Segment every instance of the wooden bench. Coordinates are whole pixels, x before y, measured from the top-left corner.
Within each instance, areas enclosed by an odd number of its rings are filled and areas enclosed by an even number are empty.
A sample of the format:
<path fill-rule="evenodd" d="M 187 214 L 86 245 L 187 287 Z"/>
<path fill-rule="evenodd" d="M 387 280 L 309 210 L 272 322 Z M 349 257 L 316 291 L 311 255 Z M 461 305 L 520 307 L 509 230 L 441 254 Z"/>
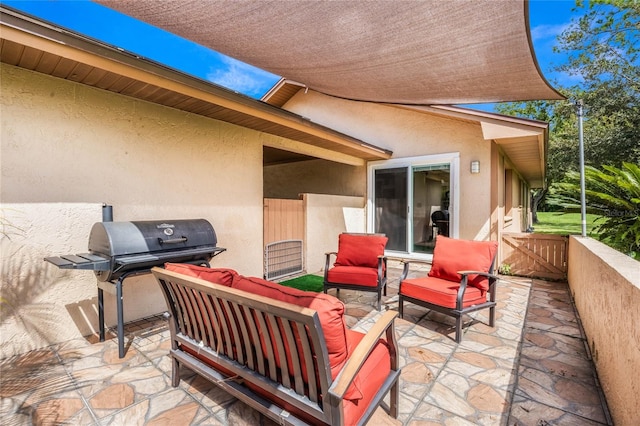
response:
<path fill-rule="evenodd" d="M 364 334 L 349 330 L 348 334 L 357 333 L 359 342 L 350 352 L 337 375 L 333 374 L 322 322 L 316 310 L 223 285 L 159 268 L 153 268 L 152 272 L 159 283 L 166 300 L 170 315 L 169 326 L 171 336 L 172 386 L 178 386 L 180 379 L 180 367 L 187 367 L 215 384 L 279 424 L 323 424 L 338 425 L 365 424 L 380 404 L 393 416 L 397 417 L 399 389 L 398 380 L 400 373 L 394 329 L 394 321 L 398 312 L 389 311 L 382 315 L 368 333 Z M 363 397 L 357 400 L 348 399 L 346 394 L 353 394 L 356 381 Z M 368 378 L 382 374 L 382 378 L 377 383 L 367 383 Z M 388 405 L 382 400 L 390 394 Z M 320 294 L 321 299 L 333 296 Z M 302 292 L 309 298 L 310 293 Z"/>

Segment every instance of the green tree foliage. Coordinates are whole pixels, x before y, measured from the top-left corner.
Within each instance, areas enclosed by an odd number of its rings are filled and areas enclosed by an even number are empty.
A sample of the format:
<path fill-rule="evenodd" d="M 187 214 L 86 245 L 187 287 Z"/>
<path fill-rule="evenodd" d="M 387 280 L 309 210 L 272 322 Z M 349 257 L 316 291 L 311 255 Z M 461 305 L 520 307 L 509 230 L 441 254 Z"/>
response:
<path fill-rule="evenodd" d="M 602 171 L 588 165 L 585 169 L 585 195 L 588 212 L 602 215 L 597 221 L 594 230 L 598 235 L 600 240 L 640 261 L 640 165 L 624 162 L 621 168 L 604 165 Z M 578 172 L 572 171 L 567 173 L 565 181 L 554 185 L 548 198 L 548 202 L 558 205 L 568 211 L 580 211 L 580 176 Z"/>
<path fill-rule="evenodd" d="M 570 87 L 554 86 L 571 101 L 535 101 L 497 105 L 497 112 L 550 122 L 547 180 L 549 185 L 563 181 L 566 171 L 579 171 L 578 130 L 575 100 L 580 99 L 584 100 L 584 147 L 586 164 L 598 169 L 606 165 L 619 167 L 624 161 L 640 165 L 640 1 L 628 0 L 591 0 L 586 8 L 582 1 L 577 2 L 576 12 L 582 12 L 557 39 L 555 51 L 568 54 L 568 61 L 554 69 L 580 78 L 580 84 Z M 539 191 L 537 195 L 544 195 L 544 191 Z"/>

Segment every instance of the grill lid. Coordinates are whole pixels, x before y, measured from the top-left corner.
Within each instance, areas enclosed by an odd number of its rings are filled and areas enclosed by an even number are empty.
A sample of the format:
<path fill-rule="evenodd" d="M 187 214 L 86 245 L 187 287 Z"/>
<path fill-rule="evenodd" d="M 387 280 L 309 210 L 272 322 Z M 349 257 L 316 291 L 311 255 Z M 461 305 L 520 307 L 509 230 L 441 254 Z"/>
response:
<path fill-rule="evenodd" d="M 217 238 L 211 223 L 203 219 L 188 220 L 115 222 L 98 222 L 93 225 L 89 238 L 89 253 L 72 254 L 55 257 L 46 257 L 45 261 L 49 262 L 62 269 L 72 269 L 93 270 L 99 281 L 111 281 L 122 278 L 128 274 L 148 272 L 153 266 L 161 266 L 167 262 L 208 264 L 209 259 L 227 250 L 216 246 Z"/>
<path fill-rule="evenodd" d="M 214 230 L 210 223 L 203 219 L 195 219 L 191 220 L 149 221 L 114 222 L 99 222 L 94 224 L 90 234 L 88 248 L 91 253 L 109 257 L 121 256 L 142 253 L 146 254 L 159 252 L 183 250 L 190 248 L 205 247 L 215 247 L 217 243 L 217 238 Z"/>

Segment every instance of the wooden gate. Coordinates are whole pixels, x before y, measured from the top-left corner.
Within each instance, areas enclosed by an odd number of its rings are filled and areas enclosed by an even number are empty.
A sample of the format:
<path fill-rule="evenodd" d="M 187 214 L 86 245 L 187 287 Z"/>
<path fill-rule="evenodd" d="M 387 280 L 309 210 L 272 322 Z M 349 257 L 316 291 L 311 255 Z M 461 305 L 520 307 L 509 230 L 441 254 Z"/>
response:
<path fill-rule="evenodd" d="M 263 218 L 264 270 L 264 275 L 268 280 L 304 271 L 304 255 L 305 217 L 304 204 L 303 200 L 265 198 L 263 206 Z"/>
<path fill-rule="evenodd" d="M 559 235 L 520 233 L 504 233 L 502 237 L 500 265 L 509 265 L 510 273 L 514 275 L 559 280 L 567 280 L 568 246 L 568 237 Z"/>

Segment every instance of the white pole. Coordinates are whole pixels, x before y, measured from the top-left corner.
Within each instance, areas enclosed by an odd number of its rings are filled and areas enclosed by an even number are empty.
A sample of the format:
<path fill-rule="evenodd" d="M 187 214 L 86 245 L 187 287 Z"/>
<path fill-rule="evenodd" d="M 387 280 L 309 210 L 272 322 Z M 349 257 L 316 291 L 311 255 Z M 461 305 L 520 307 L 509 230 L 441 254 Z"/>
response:
<path fill-rule="evenodd" d="M 583 102 L 581 99 L 576 101 L 578 119 L 579 137 L 579 148 L 580 170 L 581 201 L 581 215 L 582 237 L 587 237 L 586 228 L 586 208 L 585 185 L 584 153 L 583 130 Z"/>

